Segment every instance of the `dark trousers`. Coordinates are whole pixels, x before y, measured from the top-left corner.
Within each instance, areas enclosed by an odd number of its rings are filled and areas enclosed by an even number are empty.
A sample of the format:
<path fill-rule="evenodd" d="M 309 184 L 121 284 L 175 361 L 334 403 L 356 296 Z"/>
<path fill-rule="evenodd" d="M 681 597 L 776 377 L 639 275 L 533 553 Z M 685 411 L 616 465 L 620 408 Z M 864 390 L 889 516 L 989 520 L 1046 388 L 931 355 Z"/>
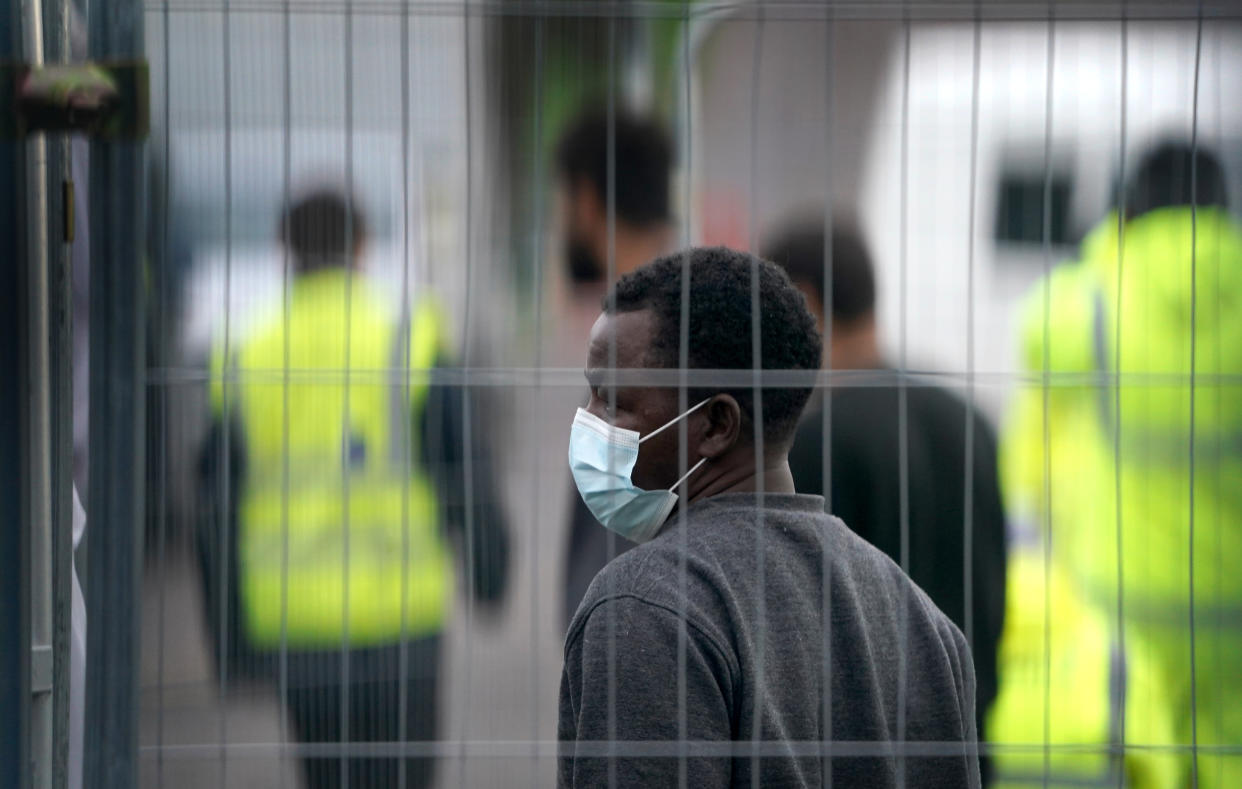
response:
<path fill-rule="evenodd" d="M 322 673 L 323 683 L 293 683 L 288 692 L 288 712 L 299 742 L 307 744 L 344 744 L 344 755 L 303 757 L 307 789 L 327 789 L 344 786 L 343 775 L 348 775 L 348 785 L 353 789 L 399 787 L 402 760 L 405 768 L 405 786 L 414 789 L 430 786 L 434 775 L 435 760 L 432 756 L 404 758 L 370 756 L 359 753 L 349 745 L 363 743 L 435 742 L 437 732 L 437 671 L 423 663 L 416 672 L 405 680 L 405 728 L 403 741 L 401 729 L 401 683 L 396 677 L 374 680 L 354 676 L 345 695 L 339 680 L 332 682 Z"/>

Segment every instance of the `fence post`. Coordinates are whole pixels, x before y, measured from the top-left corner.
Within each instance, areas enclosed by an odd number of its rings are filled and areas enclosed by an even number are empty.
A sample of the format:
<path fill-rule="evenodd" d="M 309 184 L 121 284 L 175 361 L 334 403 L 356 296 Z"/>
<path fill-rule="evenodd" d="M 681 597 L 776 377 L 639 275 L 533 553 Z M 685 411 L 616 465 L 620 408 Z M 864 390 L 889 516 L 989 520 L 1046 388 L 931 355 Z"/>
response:
<path fill-rule="evenodd" d="M 13 137 L 0 139 L 0 183 L 15 187 L 0 189 L 0 381 L 0 434 L 7 439 L 0 442 L 0 511 L 7 513 L 12 527 L 0 528 L 0 786 L 21 786 L 29 780 L 29 731 L 26 723 L 30 709 L 29 658 L 30 652 L 29 605 L 25 556 L 28 550 L 28 521 L 23 510 L 22 442 L 17 440 L 22 428 L 22 329 L 21 312 L 25 283 L 22 275 L 25 171 L 24 142 Z M 17 61 L 22 59 L 21 0 L 0 0 L 0 60 Z"/>
<path fill-rule="evenodd" d="M 144 463 L 145 355 L 145 167 L 143 142 L 131 139 L 93 140 L 91 145 L 89 196 L 91 276 L 89 501 L 87 505 L 89 542 L 86 599 L 88 611 L 86 737 L 84 752 L 84 777 L 86 787 L 132 787 L 138 785 L 137 746 Z M 90 7 L 89 32 L 90 58 L 95 61 L 141 60 L 143 56 L 143 11 L 139 0 L 101 0 Z"/>

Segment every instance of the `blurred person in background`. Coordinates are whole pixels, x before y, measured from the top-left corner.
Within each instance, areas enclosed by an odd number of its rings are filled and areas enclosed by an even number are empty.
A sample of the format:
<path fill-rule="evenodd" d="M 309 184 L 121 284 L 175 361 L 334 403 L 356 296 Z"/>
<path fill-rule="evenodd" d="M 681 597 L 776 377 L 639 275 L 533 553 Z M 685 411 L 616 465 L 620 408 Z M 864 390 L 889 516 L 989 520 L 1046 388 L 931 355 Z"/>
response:
<path fill-rule="evenodd" d="M 797 494 L 787 457 L 810 387 L 731 388 L 701 382 L 684 391 L 639 381 L 610 383 L 609 370 L 677 370 L 683 350 L 695 371 L 765 369 L 812 374 L 819 367 L 822 341 L 804 298 L 779 266 L 718 246 L 664 256 L 620 279 L 590 334 L 586 366 L 591 399 L 574 417 L 568 458 L 578 491 L 605 527 L 640 544 L 607 565 L 590 586 L 567 632 L 559 711 L 560 786 L 672 787 L 687 780 L 695 787 L 761 786 L 974 787 L 980 783 L 975 748 L 974 675 L 968 646 L 961 633 L 896 564 L 825 511 L 823 497 Z M 836 742 L 839 753 L 798 752 L 791 745 Z M 882 748 L 878 751 L 852 751 L 851 743 Z M 652 742 L 668 744 L 664 753 L 651 753 Z M 757 299 L 761 320 L 754 322 L 751 299 Z M 931 750 L 906 753 L 908 742 Z M 680 325 L 688 325 L 684 349 Z"/>
<path fill-rule="evenodd" d="M 558 210 L 563 236 L 563 253 L 570 286 L 570 311 L 573 317 L 565 337 L 576 338 L 586 335 L 599 313 L 600 304 L 609 283 L 609 261 L 614 279 L 623 276 L 667 251 L 672 238 L 670 211 L 670 183 L 673 155 L 671 141 L 662 126 L 654 120 L 616 110 L 611 119 L 605 110 L 583 113 L 568 126 L 557 147 Z M 572 497 L 564 602 L 564 620 L 567 625 L 595 574 L 615 556 L 633 546 L 630 541 L 608 535 L 575 493 Z"/>
<path fill-rule="evenodd" d="M 507 582 L 508 532 L 484 446 L 464 446 L 461 389 L 429 383 L 423 374 L 450 363 L 439 311 L 427 298 L 398 314 L 359 268 L 366 252 L 367 224 L 355 201 L 330 188 L 308 194 L 289 207 L 278 229 L 294 271 L 285 313 L 279 305 L 253 334 L 213 353 L 210 393 L 213 423 L 202 458 L 205 510 L 200 540 L 210 620 L 226 677 L 250 671 L 277 678 L 287 671 L 287 710 L 301 742 L 351 743 L 436 740 L 441 639 L 454 588 L 450 543 L 462 553 L 469 595 L 485 607 L 498 605 Z M 397 786 L 401 763 L 396 758 L 345 758 L 333 755 L 303 759 L 309 787 L 338 786 L 345 768 L 350 786 Z M 432 780 L 434 759 L 404 759 L 407 786 L 427 786 Z"/>
<path fill-rule="evenodd" d="M 870 372 L 876 380 L 815 392 L 799 427 L 788 459 L 798 492 L 825 496 L 827 510 L 898 563 L 902 561 L 902 485 L 908 488 L 908 574 L 970 639 L 978 684 L 977 715 L 981 740 L 987 739 L 982 720 L 997 693 L 996 659 L 1005 608 L 1005 519 L 997 476 L 996 437 L 982 414 L 949 390 L 915 381 L 906 381 L 906 475 L 903 480 L 901 448 L 900 374 L 890 369 L 880 349 L 877 329 L 875 276 L 869 251 L 859 231 L 847 222 L 834 225 L 828 248 L 822 219 L 791 223 L 764 246 L 763 256 L 783 267 L 805 296 L 826 340 L 824 364 L 834 370 Z M 968 468 L 966 457 L 967 419 L 973 423 L 973 459 Z M 965 551 L 967 529 L 971 537 L 969 566 Z M 829 418 L 826 444 L 824 418 Z M 829 326 L 823 326 L 826 306 Z"/>
<path fill-rule="evenodd" d="M 989 741 L 998 747 L 993 759 L 993 789 L 1018 789 L 1035 786 L 1056 787 L 1106 786 L 1127 789 L 1162 789 L 1187 785 L 1180 757 L 1159 748 L 1120 749 L 1123 743 L 1160 745 L 1172 742 L 1175 730 L 1167 688 L 1156 663 L 1132 635 L 1124 645 L 1109 614 L 1087 601 L 1059 562 L 1050 557 L 1037 532 L 1024 525 L 1011 539 L 1005 624 L 998 655 L 1000 685 L 997 699 L 987 714 Z M 1047 752 L 1031 745 L 1047 743 Z"/>
<path fill-rule="evenodd" d="M 1002 458 L 1006 495 L 1019 519 L 1043 529 L 1056 562 L 1112 629 L 1127 665 L 1140 661 L 1156 665 L 1164 692 L 1158 695 L 1125 694 L 1127 723 L 1137 712 L 1148 717 L 1171 716 L 1183 769 L 1178 781 L 1211 788 L 1242 786 L 1242 756 L 1218 748 L 1242 744 L 1242 585 L 1242 385 L 1242 232 L 1228 212 L 1224 170 L 1212 152 L 1175 141 L 1150 148 L 1132 171 L 1116 213 L 1109 214 L 1083 241 L 1078 262 L 1057 267 L 1033 290 L 1020 315 L 1021 361 L 1031 378 L 1052 374 L 1046 385 L 1034 383 L 1018 391 L 1004 437 Z M 1148 744 L 1144 731 L 1126 730 L 1124 743 Z M 1100 707 L 1104 699 L 1082 696 L 1079 712 Z M 1205 748 L 1191 760 L 1191 745 Z"/>

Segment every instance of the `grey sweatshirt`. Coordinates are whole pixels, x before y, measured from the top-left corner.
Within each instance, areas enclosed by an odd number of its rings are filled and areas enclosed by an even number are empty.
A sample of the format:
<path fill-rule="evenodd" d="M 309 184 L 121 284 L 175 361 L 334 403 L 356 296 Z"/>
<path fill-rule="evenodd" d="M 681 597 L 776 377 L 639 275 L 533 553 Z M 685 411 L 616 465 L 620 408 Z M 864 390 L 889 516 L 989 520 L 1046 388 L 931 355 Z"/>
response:
<path fill-rule="evenodd" d="M 826 513 L 821 497 L 768 493 L 759 508 L 755 493 L 720 495 L 689 506 L 683 523 L 676 515 L 655 539 L 613 560 L 593 581 L 568 630 L 559 705 L 560 786 L 696 786 L 968 787 L 979 786 L 978 761 L 973 754 L 975 681 L 969 650 L 963 635 L 890 559 Z"/>

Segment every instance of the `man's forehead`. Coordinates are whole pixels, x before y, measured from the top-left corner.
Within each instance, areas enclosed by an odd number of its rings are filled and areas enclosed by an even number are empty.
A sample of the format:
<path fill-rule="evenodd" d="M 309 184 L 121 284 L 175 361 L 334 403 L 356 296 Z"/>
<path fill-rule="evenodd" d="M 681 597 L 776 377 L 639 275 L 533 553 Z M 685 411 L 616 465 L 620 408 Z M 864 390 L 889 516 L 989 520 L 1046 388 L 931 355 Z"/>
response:
<path fill-rule="evenodd" d="M 652 315 L 648 309 L 616 313 L 602 313 L 591 330 L 588 352 L 588 370 L 611 367 L 632 368 L 647 366 L 645 362 L 653 337 Z"/>

